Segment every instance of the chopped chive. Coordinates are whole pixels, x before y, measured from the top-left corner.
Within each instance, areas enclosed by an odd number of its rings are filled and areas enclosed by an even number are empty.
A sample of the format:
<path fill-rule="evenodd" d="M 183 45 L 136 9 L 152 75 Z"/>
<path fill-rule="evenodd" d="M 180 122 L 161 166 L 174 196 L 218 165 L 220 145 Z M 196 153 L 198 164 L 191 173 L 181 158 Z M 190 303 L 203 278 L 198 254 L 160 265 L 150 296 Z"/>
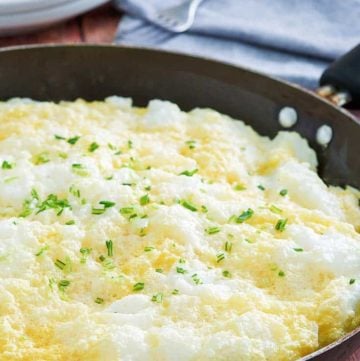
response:
<path fill-rule="evenodd" d="M 45 152 L 43 153 L 42 153 L 36 156 L 35 163 L 37 165 L 47 163 L 50 161 L 48 154 Z"/>
<path fill-rule="evenodd" d="M 151 246 L 147 246 L 145 247 L 144 248 L 144 252 L 150 252 L 155 249 L 155 248 Z"/>
<path fill-rule="evenodd" d="M 112 180 L 113 179 L 113 175 L 107 177 L 105 177 L 105 180 Z"/>
<path fill-rule="evenodd" d="M 98 203 L 104 206 L 104 208 L 110 208 L 114 206 L 115 206 L 116 203 L 111 201 L 103 200 Z"/>
<path fill-rule="evenodd" d="M 129 149 L 132 149 L 133 147 L 133 142 L 130 140 L 128 140 L 127 145 Z"/>
<path fill-rule="evenodd" d="M 55 266 L 62 270 L 65 268 L 66 265 L 67 264 L 58 259 L 56 259 L 55 264 Z"/>
<path fill-rule="evenodd" d="M 112 259 L 108 258 L 104 257 L 106 256 L 101 255 L 99 258 L 99 259 L 102 263 L 103 268 L 108 271 L 112 270 L 116 267 L 115 266 L 113 262 Z"/>
<path fill-rule="evenodd" d="M 179 290 L 178 289 L 174 289 L 172 292 L 173 295 L 175 295 L 179 294 Z"/>
<path fill-rule="evenodd" d="M 198 284 L 202 284 L 203 283 L 196 273 L 191 276 L 191 277 L 194 282 L 194 283 L 198 285 Z"/>
<path fill-rule="evenodd" d="M 70 220 L 66 222 L 65 225 L 74 225 L 75 223 L 75 221 L 74 220 Z"/>
<path fill-rule="evenodd" d="M 12 182 L 18 178 L 19 177 L 13 176 L 15 177 L 9 177 L 4 179 L 4 183 L 6 183 L 7 184 Z"/>
<path fill-rule="evenodd" d="M 248 210 L 242 212 L 239 216 L 234 219 L 236 223 L 242 223 L 249 219 L 253 216 L 254 212 L 251 208 L 246 209 Z"/>
<path fill-rule="evenodd" d="M 233 189 L 237 191 L 241 191 L 246 190 L 246 187 L 245 186 L 241 184 L 236 184 L 238 185 L 235 185 Z"/>
<path fill-rule="evenodd" d="M 217 263 L 219 263 L 225 259 L 225 257 L 224 253 L 219 253 L 216 257 Z"/>
<path fill-rule="evenodd" d="M 180 258 L 178 262 L 181 264 L 185 264 L 186 262 L 186 260 L 182 258 Z"/>
<path fill-rule="evenodd" d="M 163 294 L 161 293 L 157 293 L 153 295 L 151 299 L 151 301 L 158 303 L 161 303 L 163 299 Z"/>
<path fill-rule="evenodd" d="M 106 209 L 113 207 L 117 203 L 110 201 L 104 200 L 99 202 L 100 205 L 103 205 L 104 208 L 92 208 L 92 214 L 96 215 L 100 215 L 104 213 L 105 213 Z"/>
<path fill-rule="evenodd" d="M 265 191 L 265 187 L 262 185 L 260 184 L 256 187 L 259 189 L 263 191 Z"/>
<path fill-rule="evenodd" d="M 56 211 L 56 215 L 59 216 L 63 213 L 64 209 L 67 208 L 71 209 L 71 207 L 67 199 L 58 199 L 57 195 L 51 194 L 44 200 L 44 201 L 39 204 L 36 205 L 36 206 L 38 210 L 36 214 L 38 214 L 48 209 L 53 209 Z M 37 193 L 32 194 L 33 198 L 39 200 Z"/>
<path fill-rule="evenodd" d="M 99 146 L 96 142 L 94 142 L 89 145 L 88 150 L 89 152 L 93 152 L 100 147 Z"/>
<path fill-rule="evenodd" d="M 123 186 L 130 186 L 130 187 L 136 184 L 134 183 L 122 183 Z"/>
<path fill-rule="evenodd" d="M 197 210 L 196 206 L 194 205 L 190 202 L 186 200 L 180 200 L 179 203 L 181 205 L 185 208 L 193 212 L 196 212 Z"/>
<path fill-rule="evenodd" d="M 217 226 L 213 227 L 209 227 L 206 229 L 205 230 L 206 233 L 210 235 L 212 235 L 220 232 L 221 228 L 220 230 L 220 227 L 216 227 Z"/>
<path fill-rule="evenodd" d="M 184 269 L 181 267 L 176 267 L 176 269 L 177 273 L 184 274 L 188 272 L 188 271 Z"/>
<path fill-rule="evenodd" d="M 81 256 L 80 263 L 85 264 L 88 256 L 89 256 L 92 250 L 91 248 L 80 248 L 80 250 L 79 250 L 81 254 Z"/>
<path fill-rule="evenodd" d="M 31 195 L 33 198 L 34 199 L 39 200 L 39 196 L 36 190 L 37 189 L 32 189 L 31 191 Z"/>
<path fill-rule="evenodd" d="M 351 285 L 355 283 L 356 281 L 356 280 L 352 278 L 352 279 L 349 280 L 349 284 Z"/>
<path fill-rule="evenodd" d="M 163 273 L 163 269 L 162 268 L 158 268 L 154 270 L 158 273 Z"/>
<path fill-rule="evenodd" d="M 193 170 L 186 170 L 180 173 L 179 174 L 179 175 L 183 175 L 191 177 L 192 176 L 199 171 L 197 170 L 199 169 L 195 169 Z"/>
<path fill-rule="evenodd" d="M 72 163 L 72 168 L 77 169 L 84 169 L 84 165 L 78 163 L 74 163 L 73 165 Z"/>
<path fill-rule="evenodd" d="M 151 191 L 151 186 L 146 186 L 144 189 L 144 190 L 149 191 Z"/>
<path fill-rule="evenodd" d="M 281 214 L 282 213 L 282 209 L 279 208 L 274 205 L 271 205 L 269 208 L 271 212 L 278 214 Z"/>
<path fill-rule="evenodd" d="M 133 214 L 134 210 L 135 211 L 134 207 L 124 207 L 120 209 L 120 212 L 122 215 L 126 215 Z"/>
<path fill-rule="evenodd" d="M 63 152 L 59 152 L 58 155 L 59 157 L 63 159 L 67 159 L 68 157 L 68 155 L 67 154 Z"/>
<path fill-rule="evenodd" d="M 109 257 L 113 256 L 113 244 L 112 240 L 108 240 L 104 243 L 106 243 L 107 251 Z"/>
<path fill-rule="evenodd" d="M 284 277 L 285 276 L 285 272 L 281 270 L 278 272 L 278 276 L 280 277 Z"/>
<path fill-rule="evenodd" d="M 283 232 L 284 231 L 288 220 L 286 219 L 279 219 L 275 226 L 275 229 L 281 232 Z"/>
<path fill-rule="evenodd" d="M 85 166 L 81 164 L 77 163 L 73 163 L 75 164 L 72 164 L 72 169 L 74 173 L 80 176 L 84 177 L 89 176 L 89 172 L 87 171 Z"/>
<path fill-rule="evenodd" d="M 145 206 L 145 205 L 149 204 L 150 200 L 149 196 L 150 195 L 146 194 L 144 195 L 141 197 L 140 197 L 139 201 L 141 206 Z"/>
<path fill-rule="evenodd" d="M 99 297 L 98 297 L 93 301 L 98 304 L 103 304 L 104 303 L 104 299 Z"/>
<path fill-rule="evenodd" d="M 294 248 L 292 249 L 296 252 L 303 252 L 304 251 L 303 248 Z"/>
<path fill-rule="evenodd" d="M 49 249 L 49 247 L 50 246 L 46 245 L 42 247 L 41 247 L 37 253 L 34 255 L 38 257 L 42 255 L 45 251 Z"/>
<path fill-rule="evenodd" d="M 144 289 L 144 284 L 143 282 L 139 282 L 133 285 L 133 291 L 140 291 Z"/>
<path fill-rule="evenodd" d="M 184 143 L 188 146 L 188 148 L 192 150 L 193 149 L 196 147 L 196 141 L 194 140 L 189 140 Z"/>
<path fill-rule="evenodd" d="M 54 290 L 54 286 L 56 283 L 56 281 L 52 278 L 50 278 L 49 281 L 49 286 L 52 292 Z"/>
<path fill-rule="evenodd" d="M 9 162 L 5 160 L 2 162 L 2 169 L 7 170 L 8 170 L 13 168 L 13 164 L 12 164 Z"/>
<path fill-rule="evenodd" d="M 201 210 L 203 213 L 207 213 L 208 211 L 207 207 L 203 205 L 201 205 Z"/>
<path fill-rule="evenodd" d="M 59 290 L 64 291 L 66 290 L 64 289 L 70 285 L 70 281 L 66 280 L 61 280 L 58 282 L 58 286 Z"/>
<path fill-rule="evenodd" d="M 231 274 L 228 270 L 224 270 L 222 273 L 223 276 L 227 278 L 231 278 Z"/>
<path fill-rule="evenodd" d="M 74 189 L 76 188 L 72 185 L 71 187 L 70 185 L 69 191 L 72 195 L 78 198 L 82 197 L 81 196 L 80 191 L 79 189 Z"/>
<path fill-rule="evenodd" d="M 104 208 L 92 208 L 92 214 L 95 215 L 100 215 L 104 213 L 105 213 L 106 209 Z"/>
<path fill-rule="evenodd" d="M 230 253 L 232 249 L 232 245 L 233 246 L 232 242 L 226 241 L 225 244 L 224 248 L 226 252 Z"/>
<path fill-rule="evenodd" d="M 76 143 L 80 138 L 80 136 L 74 136 L 74 137 L 67 139 L 67 142 L 72 145 L 76 144 Z"/>
<path fill-rule="evenodd" d="M 55 133 L 54 138 L 57 140 L 66 140 L 66 138 L 59 135 L 56 135 Z"/>
<path fill-rule="evenodd" d="M 284 189 L 280 190 L 279 194 L 284 197 L 285 196 L 288 194 L 288 190 L 287 189 Z"/>

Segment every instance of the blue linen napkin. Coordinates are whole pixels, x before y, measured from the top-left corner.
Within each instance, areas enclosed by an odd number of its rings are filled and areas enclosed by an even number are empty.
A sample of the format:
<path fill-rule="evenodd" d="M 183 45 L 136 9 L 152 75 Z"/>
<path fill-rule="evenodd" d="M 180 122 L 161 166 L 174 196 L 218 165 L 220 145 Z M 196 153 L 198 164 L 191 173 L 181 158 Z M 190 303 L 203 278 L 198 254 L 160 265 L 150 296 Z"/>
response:
<path fill-rule="evenodd" d="M 360 0 L 205 0 L 200 6 L 193 26 L 187 33 L 177 34 L 166 31 L 152 23 L 156 10 L 169 7 L 180 3 L 185 0 L 114 0 L 115 6 L 123 10 L 126 14 L 121 20 L 114 42 L 125 45 L 135 45 L 208 57 L 246 67 L 314 89 L 322 72 L 333 60 L 349 50 L 360 42 Z"/>

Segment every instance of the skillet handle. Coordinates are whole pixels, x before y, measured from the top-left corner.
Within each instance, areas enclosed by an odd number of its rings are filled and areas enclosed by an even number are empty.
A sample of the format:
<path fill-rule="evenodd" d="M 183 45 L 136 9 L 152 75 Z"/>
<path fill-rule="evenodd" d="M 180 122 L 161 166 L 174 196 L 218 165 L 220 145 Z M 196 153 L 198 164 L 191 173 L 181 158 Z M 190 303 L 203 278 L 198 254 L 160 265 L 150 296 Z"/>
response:
<path fill-rule="evenodd" d="M 341 106 L 351 101 L 355 105 L 360 106 L 360 44 L 338 59 L 325 70 L 320 79 L 320 88 L 318 89 L 318 93 L 323 96 L 329 97 L 330 100 Z"/>

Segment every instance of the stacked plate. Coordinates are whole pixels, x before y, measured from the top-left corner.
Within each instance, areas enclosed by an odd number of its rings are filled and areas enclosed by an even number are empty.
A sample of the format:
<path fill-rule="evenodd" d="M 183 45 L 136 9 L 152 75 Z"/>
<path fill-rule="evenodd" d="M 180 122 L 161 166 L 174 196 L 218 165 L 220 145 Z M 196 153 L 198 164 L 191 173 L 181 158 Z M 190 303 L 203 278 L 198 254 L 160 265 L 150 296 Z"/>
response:
<path fill-rule="evenodd" d="M 107 0 L 0 0 L 0 36 L 17 34 L 23 32 L 28 32 L 77 15 L 84 12 L 92 9 L 109 1 Z"/>

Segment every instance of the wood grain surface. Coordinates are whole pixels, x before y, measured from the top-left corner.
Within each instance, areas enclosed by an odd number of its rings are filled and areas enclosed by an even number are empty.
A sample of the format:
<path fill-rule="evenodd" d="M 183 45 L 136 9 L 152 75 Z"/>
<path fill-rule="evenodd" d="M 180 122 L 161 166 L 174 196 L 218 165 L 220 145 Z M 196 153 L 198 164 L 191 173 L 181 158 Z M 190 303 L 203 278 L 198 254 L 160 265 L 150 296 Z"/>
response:
<path fill-rule="evenodd" d="M 62 43 L 112 43 L 118 25 L 121 20 L 121 14 L 109 5 L 106 5 L 97 9 L 67 21 L 31 34 L 0 38 L 0 47 L 27 44 Z M 349 357 L 348 361 L 360 361 L 360 344 L 358 350 Z M 353 113 L 360 118 L 360 110 L 354 110 Z"/>

